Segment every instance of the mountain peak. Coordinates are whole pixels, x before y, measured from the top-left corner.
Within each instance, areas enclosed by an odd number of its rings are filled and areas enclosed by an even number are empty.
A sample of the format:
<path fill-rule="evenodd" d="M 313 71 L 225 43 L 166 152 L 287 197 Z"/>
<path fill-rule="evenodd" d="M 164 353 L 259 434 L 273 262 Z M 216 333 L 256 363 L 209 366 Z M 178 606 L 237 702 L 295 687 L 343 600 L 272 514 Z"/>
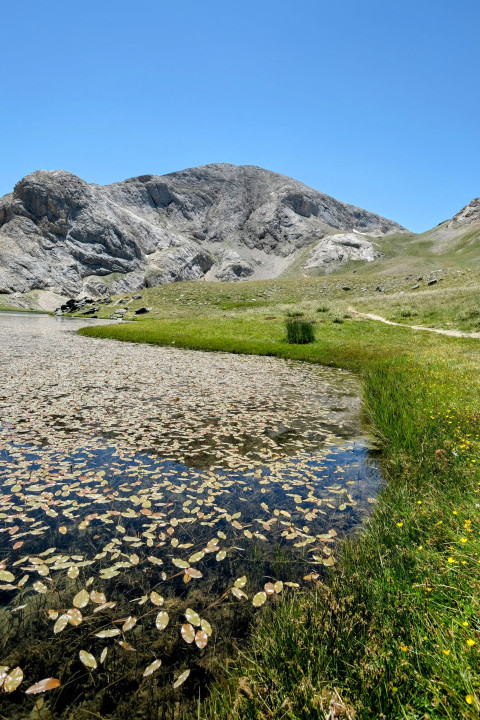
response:
<path fill-rule="evenodd" d="M 18 181 L 13 192 L 0 200 L 0 290 L 7 292 L 47 289 L 70 295 L 82 293 L 105 294 L 187 279 L 227 280 L 269 278 L 287 272 L 292 263 L 308 272 L 329 272 L 349 260 L 373 261 L 377 255 L 369 237 L 406 231 L 400 225 L 383 217 L 337 200 L 286 176 L 254 166 L 218 163 L 191 168 L 161 176 L 148 174 L 105 186 L 91 184 L 64 170 L 39 170 Z"/>

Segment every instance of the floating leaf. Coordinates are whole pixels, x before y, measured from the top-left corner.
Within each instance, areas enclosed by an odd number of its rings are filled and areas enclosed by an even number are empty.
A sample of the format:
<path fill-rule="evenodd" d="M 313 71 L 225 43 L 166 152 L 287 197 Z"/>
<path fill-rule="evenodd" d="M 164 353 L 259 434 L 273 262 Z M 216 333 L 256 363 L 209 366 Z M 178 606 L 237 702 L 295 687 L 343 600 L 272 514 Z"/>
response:
<path fill-rule="evenodd" d="M 87 668 L 96 669 L 97 667 L 97 662 L 94 656 L 90 653 L 84 650 L 79 650 L 79 657 L 81 661 Z"/>
<path fill-rule="evenodd" d="M 9 693 L 15 691 L 21 683 L 23 679 L 23 670 L 18 666 L 12 670 L 6 677 L 3 684 L 2 690 Z"/>
<path fill-rule="evenodd" d="M 240 578 L 239 578 L 235 581 L 234 586 L 238 588 L 242 588 L 246 585 L 247 581 L 247 575 L 246 577 L 245 575 Z"/>
<path fill-rule="evenodd" d="M 80 610 L 75 608 L 76 609 L 69 609 L 66 614 L 69 623 L 73 626 L 77 626 L 81 624 L 83 619 L 83 618 L 82 614 Z"/>
<path fill-rule="evenodd" d="M 195 637 L 195 631 L 192 625 L 190 624 L 183 624 L 181 628 L 181 634 L 183 638 L 186 642 L 190 644 L 194 641 Z"/>
<path fill-rule="evenodd" d="M 106 597 L 104 593 L 98 592 L 94 590 L 93 589 L 90 593 L 90 599 L 93 603 L 98 604 L 105 604 L 106 602 Z"/>
<path fill-rule="evenodd" d="M 260 607 L 261 606 L 265 603 L 267 599 L 267 595 L 265 591 L 261 591 L 257 593 L 256 593 L 252 600 L 252 604 L 256 607 Z"/>
<path fill-rule="evenodd" d="M 126 641 L 118 641 L 118 643 L 123 649 L 127 651 L 131 651 L 136 652 L 135 648 L 129 643 Z"/>
<path fill-rule="evenodd" d="M 55 634 L 57 634 L 60 632 L 68 625 L 69 621 L 67 614 L 62 614 L 56 621 L 53 629 Z"/>
<path fill-rule="evenodd" d="M 221 561 L 226 557 L 227 553 L 225 550 L 221 550 L 216 554 L 216 558 L 217 562 Z"/>
<path fill-rule="evenodd" d="M 155 623 L 158 630 L 163 630 L 168 624 L 169 620 L 169 616 L 167 612 L 166 611 L 163 611 L 159 612 L 156 618 L 156 623 Z"/>
<path fill-rule="evenodd" d="M 200 551 L 193 554 L 189 557 L 189 563 L 193 564 L 203 559 L 204 557 L 204 551 Z"/>
<path fill-rule="evenodd" d="M 335 564 L 335 560 L 333 556 L 331 556 L 323 560 L 323 565 L 329 567 L 333 566 Z"/>
<path fill-rule="evenodd" d="M 121 630 L 118 628 L 111 628 L 113 629 L 109 629 L 101 631 L 95 634 L 96 637 L 101 638 L 109 638 L 114 637 L 121 634 Z"/>
<path fill-rule="evenodd" d="M 0 580 L 6 582 L 13 582 L 15 581 L 15 577 L 11 572 L 4 570 L 0 570 Z"/>
<path fill-rule="evenodd" d="M 282 592 L 283 588 L 283 582 L 281 581 L 276 581 L 274 585 L 275 592 L 278 594 Z"/>
<path fill-rule="evenodd" d="M 203 575 L 200 570 L 190 567 L 188 568 L 186 568 L 185 573 L 187 575 L 191 578 L 198 579 L 204 576 Z"/>
<path fill-rule="evenodd" d="M 172 563 L 177 567 L 183 569 L 185 569 L 189 567 L 189 562 L 186 561 L 182 559 L 176 558 L 172 558 Z"/>
<path fill-rule="evenodd" d="M 190 669 L 187 669 L 178 676 L 173 685 L 173 688 L 176 689 L 182 685 L 190 675 Z"/>
<path fill-rule="evenodd" d="M 163 561 L 161 559 L 154 556 L 149 556 L 148 559 L 152 564 L 161 565 L 163 565 Z"/>
<path fill-rule="evenodd" d="M 201 621 L 200 626 L 201 624 L 201 629 L 209 636 L 211 636 L 213 631 L 211 626 L 209 622 L 206 620 L 202 618 Z"/>
<path fill-rule="evenodd" d="M 35 694 L 44 692 L 49 690 L 54 689 L 60 686 L 60 680 L 56 678 L 46 678 L 29 687 L 25 692 L 27 694 Z"/>
<path fill-rule="evenodd" d="M 283 584 L 286 586 L 293 588 L 298 588 L 301 586 L 297 583 L 288 581 L 285 581 Z"/>
<path fill-rule="evenodd" d="M 67 574 L 70 579 L 76 579 L 79 575 L 79 568 L 75 566 L 72 566 L 68 569 Z"/>
<path fill-rule="evenodd" d="M 108 650 L 108 649 L 106 646 L 102 651 L 101 655 L 100 656 L 100 663 L 103 664 L 107 656 Z"/>
<path fill-rule="evenodd" d="M 95 608 L 94 608 L 93 612 L 96 613 L 100 612 L 106 609 L 112 609 L 116 606 L 116 602 L 111 601 L 106 603 Z"/>
<path fill-rule="evenodd" d="M 45 584 L 40 581 L 37 581 L 33 583 L 33 587 L 36 592 L 42 594 L 44 594 L 48 592 L 48 588 Z"/>
<path fill-rule="evenodd" d="M 199 649 L 202 649 L 207 645 L 208 641 L 208 636 L 206 632 L 202 630 L 198 630 L 195 635 L 195 643 Z"/>
<path fill-rule="evenodd" d="M 106 579 L 110 579 L 114 577 L 119 575 L 119 571 L 112 567 L 110 568 L 102 569 L 100 572 L 102 578 Z"/>
<path fill-rule="evenodd" d="M 90 599 L 89 593 L 86 589 L 82 589 L 81 591 L 76 594 L 73 600 L 73 605 L 78 608 L 82 608 L 86 606 Z"/>
<path fill-rule="evenodd" d="M 248 599 L 248 595 L 242 590 L 239 588 L 234 586 L 231 590 L 232 594 L 238 599 Z"/>
<path fill-rule="evenodd" d="M 275 586 L 273 583 L 269 582 L 264 585 L 264 589 L 267 595 L 273 595 L 275 592 Z"/>
<path fill-rule="evenodd" d="M 133 628 L 137 623 L 137 618 L 132 616 L 129 616 L 124 623 L 122 627 L 122 632 L 126 632 Z"/>
<path fill-rule="evenodd" d="M 147 677 L 154 673 L 161 665 L 163 660 L 159 659 L 155 659 L 150 665 L 149 664 L 143 673 L 143 677 Z"/>
<path fill-rule="evenodd" d="M 201 622 L 200 616 L 193 610 L 191 608 L 187 608 L 185 612 L 185 616 L 188 622 L 194 625 L 199 626 L 200 626 Z"/>
<path fill-rule="evenodd" d="M 164 598 L 159 594 L 155 591 L 151 591 L 150 596 L 150 600 L 154 605 L 159 606 L 163 605 L 164 601 Z"/>

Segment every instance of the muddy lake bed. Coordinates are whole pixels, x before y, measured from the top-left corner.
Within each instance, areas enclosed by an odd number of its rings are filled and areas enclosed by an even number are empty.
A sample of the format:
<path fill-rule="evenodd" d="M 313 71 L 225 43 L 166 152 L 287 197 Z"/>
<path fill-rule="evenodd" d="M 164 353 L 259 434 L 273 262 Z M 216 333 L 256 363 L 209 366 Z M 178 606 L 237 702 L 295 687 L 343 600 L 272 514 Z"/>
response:
<path fill-rule="evenodd" d="M 382 480 L 362 418 L 359 381 L 346 371 L 273 358 L 200 352 L 79 337 L 75 330 L 93 321 L 1 312 L 0 463 L 0 668 L 4 681 L 1 715 L 11 718 L 179 718 L 201 696 L 248 635 L 248 629 L 262 606 L 279 602 L 284 594 L 299 592 L 335 571 L 337 539 L 359 530 L 372 508 Z M 51 682 L 25 693 L 38 682 L 53 678 Z"/>

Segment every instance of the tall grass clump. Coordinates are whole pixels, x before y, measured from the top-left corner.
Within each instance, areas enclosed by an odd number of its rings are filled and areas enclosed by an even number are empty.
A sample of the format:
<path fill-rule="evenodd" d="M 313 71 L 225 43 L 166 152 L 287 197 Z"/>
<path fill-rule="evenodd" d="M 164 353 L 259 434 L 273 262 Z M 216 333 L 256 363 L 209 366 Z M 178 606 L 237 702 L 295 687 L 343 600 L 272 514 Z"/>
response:
<path fill-rule="evenodd" d="M 287 337 L 287 342 L 290 344 L 307 344 L 315 341 L 313 322 L 307 320 L 296 318 L 287 318 L 285 322 Z"/>

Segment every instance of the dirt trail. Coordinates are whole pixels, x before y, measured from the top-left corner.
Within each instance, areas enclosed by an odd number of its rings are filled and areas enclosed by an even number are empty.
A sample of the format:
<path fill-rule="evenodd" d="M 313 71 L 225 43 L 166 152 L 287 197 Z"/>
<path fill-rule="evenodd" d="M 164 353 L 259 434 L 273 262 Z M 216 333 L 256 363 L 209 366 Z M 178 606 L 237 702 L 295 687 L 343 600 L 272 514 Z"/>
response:
<path fill-rule="evenodd" d="M 375 314 L 363 313 L 356 311 L 352 306 L 347 309 L 352 313 L 360 317 L 378 321 L 390 325 L 418 330 L 431 332 L 448 336 L 455 337 L 473 338 L 480 339 L 480 332 L 466 332 L 455 330 L 432 328 L 419 325 L 408 325 L 401 323 L 390 321 L 383 317 Z"/>

